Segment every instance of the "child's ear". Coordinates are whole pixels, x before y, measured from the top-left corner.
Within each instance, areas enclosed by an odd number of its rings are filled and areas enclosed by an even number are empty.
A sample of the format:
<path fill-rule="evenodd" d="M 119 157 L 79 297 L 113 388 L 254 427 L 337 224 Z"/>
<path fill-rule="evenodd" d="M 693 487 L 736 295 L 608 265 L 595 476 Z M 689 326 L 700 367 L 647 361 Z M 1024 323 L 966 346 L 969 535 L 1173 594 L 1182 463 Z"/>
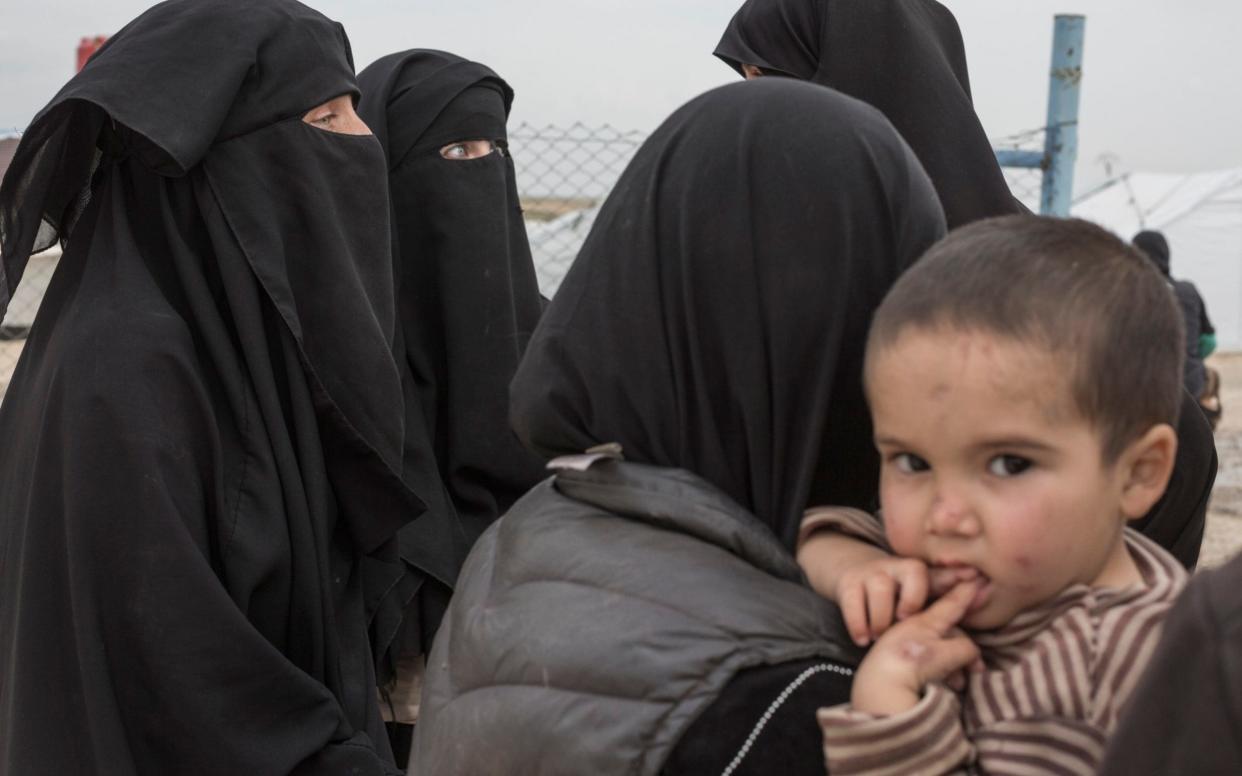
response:
<path fill-rule="evenodd" d="M 1143 436 L 1132 443 L 1124 450 L 1118 460 L 1122 486 L 1120 507 L 1126 518 L 1132 520 L 1144 517 L 1165 492 L 1175 461 L 1178 441 L 1175 430 L 1169 424 L 1159 424 L 1149 429 Z"/>

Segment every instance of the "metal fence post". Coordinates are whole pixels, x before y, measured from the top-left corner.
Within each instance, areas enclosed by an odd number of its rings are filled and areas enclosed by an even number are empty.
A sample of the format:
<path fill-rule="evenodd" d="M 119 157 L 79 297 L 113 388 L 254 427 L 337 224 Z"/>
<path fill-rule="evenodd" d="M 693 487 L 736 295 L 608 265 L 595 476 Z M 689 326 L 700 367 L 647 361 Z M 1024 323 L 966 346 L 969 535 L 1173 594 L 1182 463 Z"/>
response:
<path fill-rule="evenodd" d="M 1057 15 L 1055 19 L 1053 48 L 1047 114 L 1047 128 L 1045 142 L 1045 168 L 1041 193 L 1041 214 L 1064 217 L 1069 215 L 1072 199 L 1073 178 L 1078 146 L 1078 119 L 1085 25 L 1085 17 L 1080 15 Z"/>

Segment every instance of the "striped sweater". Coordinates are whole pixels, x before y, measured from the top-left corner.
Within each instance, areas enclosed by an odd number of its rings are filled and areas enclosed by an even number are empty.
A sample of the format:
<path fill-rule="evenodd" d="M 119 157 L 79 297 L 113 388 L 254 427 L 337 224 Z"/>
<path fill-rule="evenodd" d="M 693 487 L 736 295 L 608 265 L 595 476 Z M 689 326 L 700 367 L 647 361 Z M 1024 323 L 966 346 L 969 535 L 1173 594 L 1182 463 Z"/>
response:
<path fill-rule="evenodd" d="M 1156 645 L 1165 613 L 1186 582 L 1187 574 L 1173 557 L 1149 540 L 1127 528 L 1124 539 L 1145 583 L 1122 589 L 1096 588 L 1076 584 L 1039 607 L 1023 612 L 1000 630 L 970 633 L 981 651 L 986 670 L 969 676 L 967 690 L 959 696 L 940 684 L 928 686 L 920 703 L 902 714 L 881 717 L 852 710 L 847 704 L 818 711 L 829 773 L 833 776 L 979 773 L 992 774 L 1094 774 L 1103 756 L 1106 740 Z M 861 511 L 841 509 L 809 510 L 801 528 L 803 538 L 818 530 L 836 530 L 888 549 L 880 522 Z"/>

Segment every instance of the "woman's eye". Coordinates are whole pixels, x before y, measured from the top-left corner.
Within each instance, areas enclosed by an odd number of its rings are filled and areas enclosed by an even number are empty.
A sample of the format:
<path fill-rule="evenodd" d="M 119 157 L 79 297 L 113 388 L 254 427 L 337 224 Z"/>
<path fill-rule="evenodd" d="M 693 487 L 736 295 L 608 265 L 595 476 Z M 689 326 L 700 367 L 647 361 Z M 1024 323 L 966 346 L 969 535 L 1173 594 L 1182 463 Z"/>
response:
<path fill-rule="evenodd" d="M 999 455 L 990 460 L 988 466 L 989 472 L 993 475 L 1000 477 L 1010 477 L 1021 474 L 1031 466 L 1031 461 L 1023 457 L 1012 455 Z"/>
<path fill-rule="evenodd" d="M 916 455 L 908 453 L 901 453 L 893 456 L 892 460 L 897 469 L 901 472 L 907 474 L 919 473 L 930 469 L 929 464 L 923 459 Z"/>
<path fill-rule="evenodd" d="M 443 146 L 440 150 L 441 158 L 452 160 L 465 160 L 482 158 L 496 151 L 496 146 L 489 140 L 467 140 Z"/>

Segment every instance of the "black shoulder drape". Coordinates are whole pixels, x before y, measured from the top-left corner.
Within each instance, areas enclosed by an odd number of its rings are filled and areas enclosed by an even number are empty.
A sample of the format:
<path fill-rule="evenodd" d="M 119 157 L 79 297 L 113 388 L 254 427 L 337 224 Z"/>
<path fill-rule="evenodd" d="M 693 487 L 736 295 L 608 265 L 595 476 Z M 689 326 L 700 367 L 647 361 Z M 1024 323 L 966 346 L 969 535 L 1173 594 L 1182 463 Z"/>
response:
<path fill-rule="evenodd" d="M 620 442 L 628 460 L 693 470 L 752 511 L 792 549 L 803 509 L 810 502 L 876 507 L 878 464 L 861 379 L 865 337 L 873 311 L 898 275 L 945 232 L 942 213 L 930 182 L 908 147 L 880 112 L 829 89 L 785 79 L 763 79 L 713 90 L 677 111 L 645 143 L 608 198 L 577 260 L 541 321 L 512 386 L 511 418 L 526 444 L 547 455 L 582 451 L 600 443 Z"/>
<path fill-rule="evenodd" d="M 755 65 L 768 72 L 813 81 L 867 102 L 886 115 L 917 155 L 935 185 L 950 229 L 986 217 L 1025 211 L 1011 196 L 993 151 L 973 107 L 963 42 L 956 20 L 948 9 L 934 0 L 747 0 L 732 18 L 714 54 L 740 72 L 742 63 Z"/>
<path fill-rule="evenodd" d="M 65 248 L 0 411 L 0 689 L 0 772 L 392 774 L 395 770 L 378 714 L 367 622 L 401 574 L 391 537 L 423 507 L 401 480 L 402 402 L 399 375 L 391 355 L 394 315 L 382 151 L 373 138 L 330 134 L 301 122 L 304 111 L 336 95 L 356 93 L 347 41 L 340 27 L 293 0 L 172 0 L 150 10 L 119 32 L 34 120 L 0 189 L 6 304 L 32 251 L 59 239 Z"/>
<path fill-rule="evenodd" d="M 413 50 L 382 57 L 358 75 L 363 95 L 358 109 L 386 149 L 392 207 L 394 276 L 397 284 L 396 358 L 402 373 L 406 410 L 404 473 L 429 506 L 426 515 L 400 532 L 401 554 L 408 567 L 402 595 L 412 597 L 406 609 L 404 644 L 420 652 L 429 648 L 464 559 L 482 531 L 543 476 L 542 462 L 522 447 L 507 423 L 508 385 L 541 311 L 540 298 L 518 198 L 512 160 L 507 155 L 506 119 L 514 96 L 509 86 L 488 67 L 439 50 Z M 501 151 L 476 160 L 448 160 L 439 149 L 450 142 L 478 139 L 492 141 Z"/>

